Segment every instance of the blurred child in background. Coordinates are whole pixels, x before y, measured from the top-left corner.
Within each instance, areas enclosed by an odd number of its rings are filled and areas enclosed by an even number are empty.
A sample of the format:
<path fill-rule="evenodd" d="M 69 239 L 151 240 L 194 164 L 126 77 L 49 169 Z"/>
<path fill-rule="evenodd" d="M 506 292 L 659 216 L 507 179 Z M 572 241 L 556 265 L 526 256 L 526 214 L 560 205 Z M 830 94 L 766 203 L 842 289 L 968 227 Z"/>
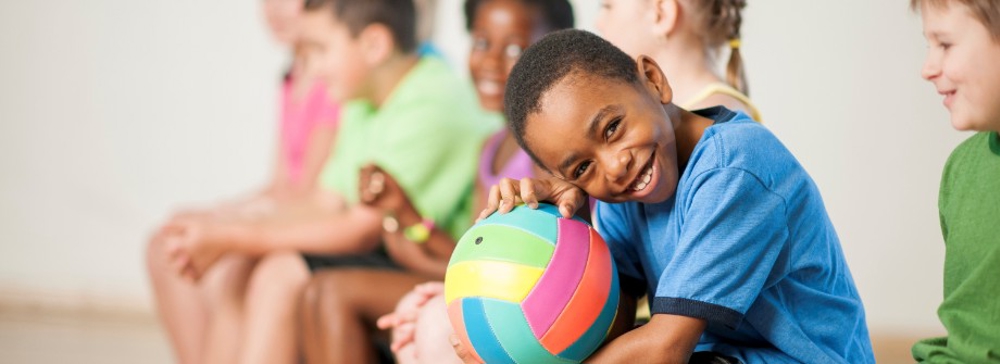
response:
<path fill-rule="evenodd" d="M 303 322 L 313 323 L 303 335 L 307 340 L 307 357 L 311 363 L 364 362 L 351 360 L 359 343 L 372 347 L 368 339 L 373 321 L 388 310 L 378 311 L 372 307 L 389 308 L 398 303 L 394 313 L 379 321 L 382 328 L 393 328 L 392 348 L 399 363 L 446 363 L 459 361 L 447 341 L 451 331 L 447 319 L 439 282 L 427 283 L 400 299 L 405 290 L 392 295 L 361 289 L 340 289 L 349 281 L 357 287 L 381 286 L 388 281 L 413 281 L 409 277 L 441 279 L 455 244 L 462 231 L 450 233 L 426 224 L 409 201 L 409 197 L 396 186 L 391 175 L 373 166 L 369 173 L 376 173 L 386 182 L 382 195 L 367 202 L 381 209 L 390 220 L 384 238 L 389 247 L 397 244 L 419 246 L 425 253 L 409 260 L 421 259 L 411 271 L 336 270 L 317 275 L 310 284 L 308 298 L 303 304 Z M 549 32 L 573 27 L 574 19 L 572 5 L 566 0 L 469 0 L 465 2 L 466 24 L 473 40 L 468 66 L 482 108 L 498 118 L 502 118 L 503 94 L 508 74 L 523 50 Z M 505 128 L 489 138 L 480 153 L 476 183 L 474 211 L 481 211 L 485 206 L 488 188 L 504 177 L 519 179 L 544 173 L 532 164 L 530 157 L 517 145 L 512 133 Z"/>
<path fill-rule="evenodd" d="M 600 9 L 596 26 L 602 36 L 631 56 L 646 55 L 652 57 L 670 78 L 678 105 L 689 110 L 721 105 L 731 109 L 745 111 L 755 120 L 760 121 L 759 113 L 748 97 L 748 87 L 740 50 L 741 38 L 742 10 L 746 4 L 746 0 L 600 0 Z M 724 79 L 715 73 L 716 58 L 728 47 L 729 55 Z"/>
<path fill-rule="evenodd" d="M 166 244 L 175 270 L 194 280 L 202 279 L 230 256 L 247 256 L 259 259 L 248 280 L 226 296 L 226 300 L 239 303 L 236 315 L 241 318 L 237 360 L 242 363 L 295 363 L 299 361 L 298 312 L 300 296 L 313 271 L 351 267 L 371 267 L 390 270 L 401 269 L 398 256 L 415 255 L 419 248 L 408 244 L 401 253 L 381 244 L 383 212 L 360 202 L 360 190 L 378 196 L 386 185 L 367 180 L 359 173 L 366 164 L 373 163 L 393 175 L 421 215 L 448 231 L 462 231 L 467 225 L 477 151 L 486 137 L 500 126 L 482 118 L 472 94 L 439 57 L 418 57 L 415 33 L 416 14 L 412 0 L 306 0 L 302 20 L 300 44 L 310 67 L 327 86 L 332 98 L 345 101 L 337 141 L 319 180 L 322 190 L 340 195 L 347 205 L 338 210 L 312 209 L 288 215 L 279 212 L 257 220 L 227 222 L 178 219 L 170 223 L 173 234 Z M 394 285 L 410 289 L 415 281 L 394 281 L 364 290 L 392 292 Z"/>
<path fill-rule="evenodd" d="M 208 208 L 180 212 L 174 218 L 228 221 L 251 219 L 268 213 L 278 204 L 287 204 L 313 195 L 316 179 L 326 161 L 335 136 L 339 119 L 339 108 L 327 95 L 325 85 L 309 76 L 305 62 L 297 45 L 303 0 L 264 0 L 262 6 L 265 19 L 274 39 L 292 52 L 291 65 L 284 78 L 281 87 L 281 109 L 276 157 L 271 179 L 263 189 L 248 196 L 219 204 Z M 156 298 L 158 311 L 179 362 L 183 363 L 216 362 L 229 362 L 236 349 L 234 338 L 239 329 L 238 318 L 219 307 L 233 303 L 221 301 L 222 292 L 243 289 L 254 260 L 244 256 L 229 257 L 198 283 L 191 283 L 170 271 L 162 246 L 166 237 L 170 235 L 169 229 L 161 229 L 149 243 L 147 262 Z"/>

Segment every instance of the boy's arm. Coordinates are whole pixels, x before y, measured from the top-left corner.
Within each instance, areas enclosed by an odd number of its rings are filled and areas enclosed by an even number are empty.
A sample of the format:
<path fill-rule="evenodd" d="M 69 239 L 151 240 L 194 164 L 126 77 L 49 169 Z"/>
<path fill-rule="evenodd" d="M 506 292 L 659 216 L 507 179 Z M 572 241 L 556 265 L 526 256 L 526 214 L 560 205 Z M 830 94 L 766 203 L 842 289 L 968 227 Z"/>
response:
<path fill-rule="evenodd" d="M 706 326 L 704 320 L 679 315 L 657 314 L 652 316 L 650 322 L 623 335 L 612 340 L 588 359 L 587 363 L 633 363 L 637 362 L 650 363 L 672 363 L 683 364 L 687 363 Z"/>

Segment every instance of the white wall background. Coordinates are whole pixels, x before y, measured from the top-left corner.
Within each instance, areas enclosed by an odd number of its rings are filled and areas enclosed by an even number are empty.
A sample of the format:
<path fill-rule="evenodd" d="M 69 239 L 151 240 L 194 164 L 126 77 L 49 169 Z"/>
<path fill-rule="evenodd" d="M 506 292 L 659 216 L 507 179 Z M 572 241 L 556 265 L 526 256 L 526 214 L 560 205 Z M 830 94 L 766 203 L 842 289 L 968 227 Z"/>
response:
<path fill-rule="evenodd" d="M 206 201 L 252 188 L 265 180 L 269 167 L 276 111 L 276 85 L 285 60 L 283 52 L 271 44 L 260 20 L 257 2 L 236 0 L 143 2 L 119 0 L 0 1 L 0 299 L 26 301 L 55 300 L 63 304 L 148 308 L 149 296 L 142 260 L 144 241 L 151 228 L 175 206 L 186 201 Z M 937 222 L 936 197 L 941 168 L 950 150 L 967 135 L 952 130 L 936 92 L 918 77 L 924 49 L 919 17 L 909 12 L 906 1 L 830 1 L 770 0 L 752 2 L 745 12 L 744 49 L 752 93 L 769 126 L 801 160 L 821 188 L 866 305 L 873 332 L 913 333 L 941 331 L 934 312 L 941 296 L 943 249 Z M 436 40 L 464 74 L 467 44 L 459 0 L 441 0 Z M 597 0 L 576 0 L 579 26 L 592 30 Z"/>

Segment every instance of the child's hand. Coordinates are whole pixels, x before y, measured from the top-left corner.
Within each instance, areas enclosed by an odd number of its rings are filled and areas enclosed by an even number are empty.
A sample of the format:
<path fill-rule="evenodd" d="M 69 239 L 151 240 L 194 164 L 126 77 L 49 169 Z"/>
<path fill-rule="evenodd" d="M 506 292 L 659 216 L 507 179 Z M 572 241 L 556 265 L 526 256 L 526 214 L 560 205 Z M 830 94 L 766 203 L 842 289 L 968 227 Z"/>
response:
<path fill-rule="evenodd" d="M 418 315 L 421 309 L 430 299 L 443 294 L 444 287 L 443 282 L 430 282 L 418 285 L 413 290 L 401 299 L 394 312 L 380 317 L 377 321 L 377 326 L 381 329 L 392 329 L 390 348 L 393 352 L 397 352 L 404 347 L 413 343 L 415 339 L 415 329 Z"/>
<path fill-rule="evenodd" d="M 533 178 L 524 178 L 519 181 L 508 178 L 503 178 L 498 185 L 494 185 L 490 189 L 486 207 L 480 214 L 477 221 L 485 218 L 494 212 L 506 213 L 510 211 L 518 204 L 523 202 L 532 208 L 537 208 L 539 201 L 546 201 L 551 202 L 558 206 L 560 213 L 566 218 L 572 217 L 575 212 L 586 203 L 586 193 L 579 188 L 569 183 L 553 177 L 543 179 Z"/>
<path fill-rule="evenodd" d="M 359 176 L 359 194 L 361 202 L 365 204 L 379 209 L 383 211 L 395 213 L 403 208 L 411 205 L 409 200 L 404 190 L 398 184 L 393 177 L 374 164 L 369 164 L 361 169 Z"/>
<path fill-rule="evenodd" d="M 223 255 L 224 251 L 218 242 L 216 229 L 207 219 L 181 218 L 170 221 L 164 228 L 164 235 L 166 251 L 173 267 L 178 274 L 191 281 L 196 281 Z"/>
<path fill-rule="evenodd" d="M 449 338 L 457 356 L 461 359 L 463 363 L 468 364 L 484 364 L 481 360 L 477 359 L 474 354 L 466 349 L 457 335 L 453 334 Z"/>

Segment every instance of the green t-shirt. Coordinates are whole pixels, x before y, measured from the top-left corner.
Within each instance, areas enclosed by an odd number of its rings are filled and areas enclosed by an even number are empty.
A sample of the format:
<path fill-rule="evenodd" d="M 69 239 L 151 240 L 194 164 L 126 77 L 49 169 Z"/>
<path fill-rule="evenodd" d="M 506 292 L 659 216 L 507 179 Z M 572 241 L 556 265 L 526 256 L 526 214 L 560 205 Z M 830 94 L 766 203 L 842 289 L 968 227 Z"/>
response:
<path fill-rule="evenodd" d="M 350 205 L 358 202 L 359 169 L 369 163 L 374 163 L 394 177 L 423 217 L 434 219 L 437 225 L 458 237 L 468 228 L 471 218 L 472 192 L 479 151 L 485 138 L 501 126 L 492 119 L 485 117 L 470 86 L 455 76 L 444 62 L 433 57 L 423 57 L 400 82 L 380 108 L 376 109 L 368 100 L 352 101 L 344 105 L 341 124 L 331 157 L 324 169 L 320 182 L 323 187 L 332 189 L 343 195 Z"/>
<path fill-rule="evenodd" d="M 996 132 L 980 132 L 963 142 L 952 154 L 946 164 L 941 184 L 939 203 L 940 220 L 946 248 L 944 286 L 944 299 L 938 310 L 939 317 L 948 333 L 947 337 L 928 339 L 915 344 L 912 351 L 915 360 L 924 363 L 1000 363 L 1000 141 Z"/>

